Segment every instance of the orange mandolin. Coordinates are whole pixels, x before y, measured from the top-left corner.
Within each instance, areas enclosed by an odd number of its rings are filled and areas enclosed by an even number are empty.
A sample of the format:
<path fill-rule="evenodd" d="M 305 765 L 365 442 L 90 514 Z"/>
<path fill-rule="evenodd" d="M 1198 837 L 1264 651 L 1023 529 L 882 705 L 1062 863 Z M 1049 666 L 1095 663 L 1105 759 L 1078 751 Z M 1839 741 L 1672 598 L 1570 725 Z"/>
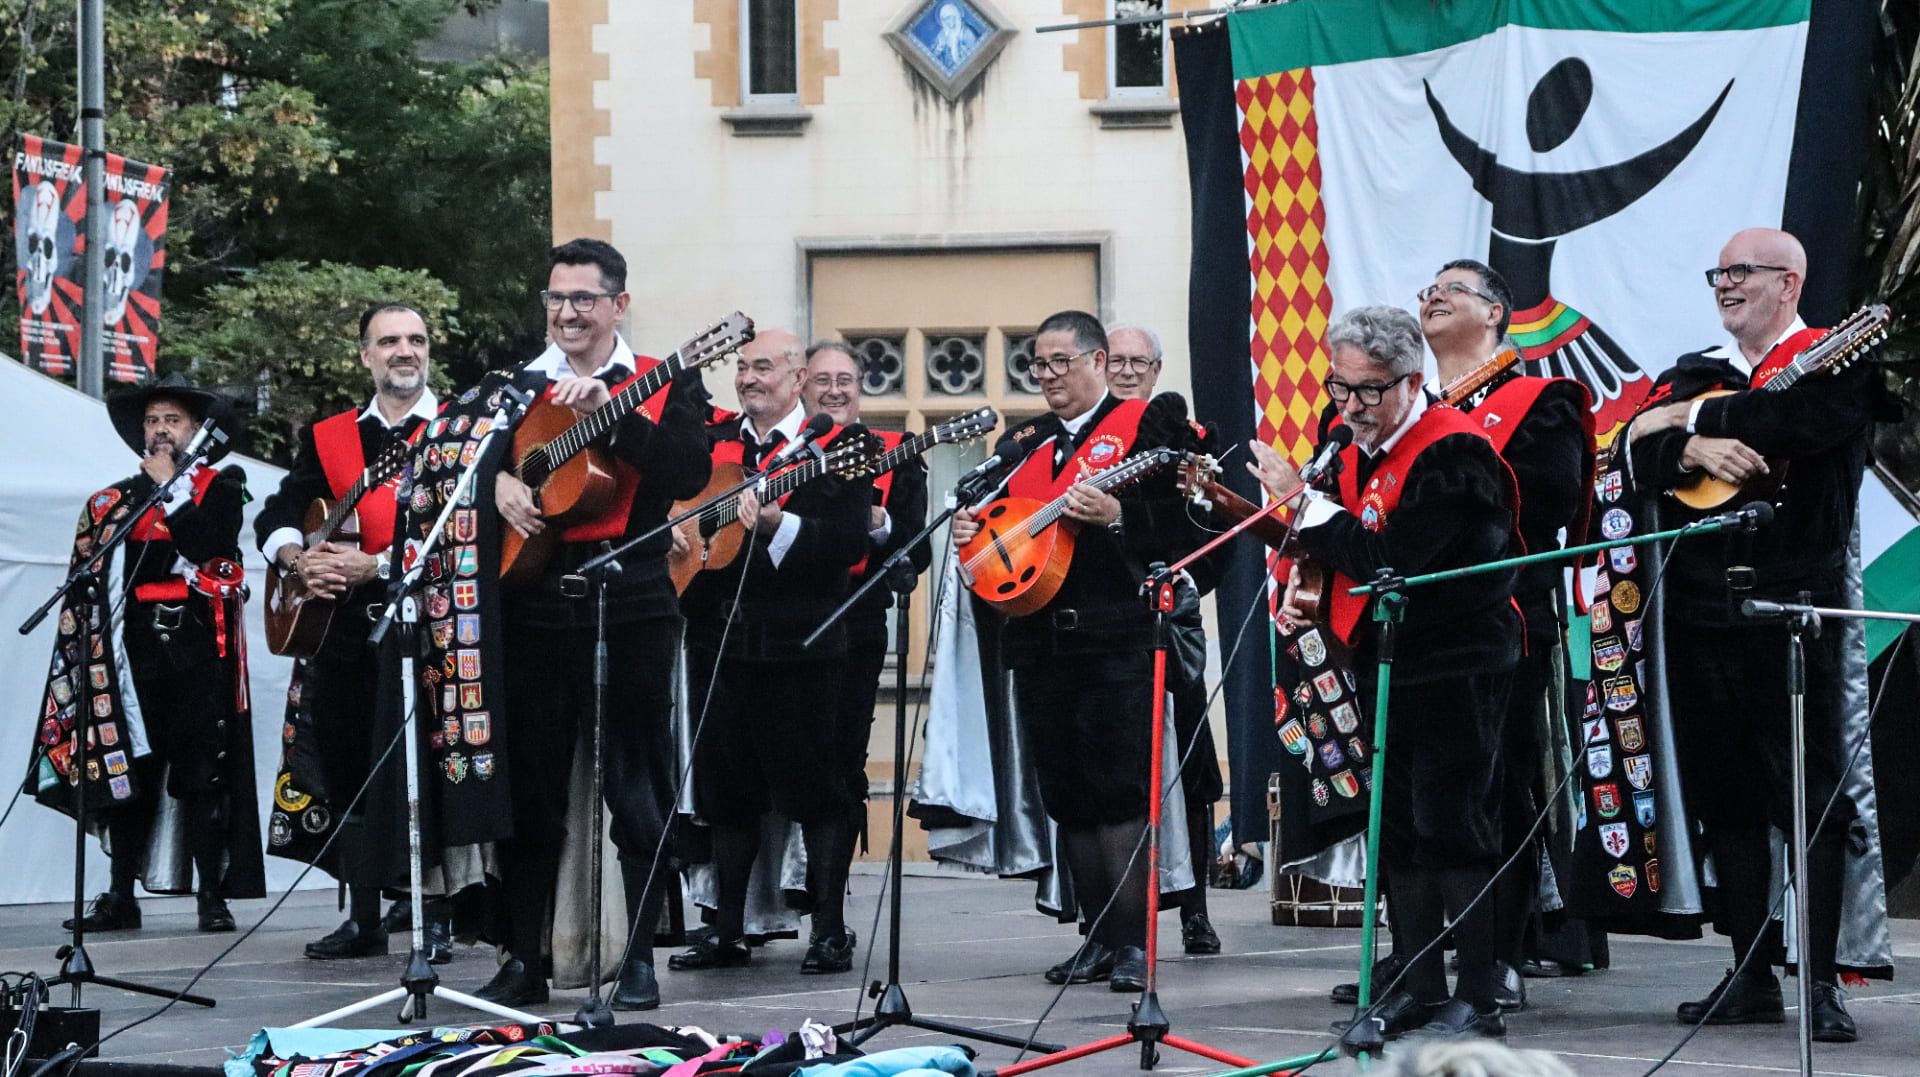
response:
<path fill-rule="evenodd" d="M 611 504 L 617 486 L 615 464 L 603 442 L 616 425 L 683 371 L 715 363 L 754 337 L 753 322 L 736 311 L 691 339 L 661 362 L 613 396 L 609 402 L 586 416 L 545 400 L 536 401 L 513 430 L 509 467 L 533 491 L 547 527 L 529 539 L 510 527 L 501 528 L 500 576 L 504 584 L 519 585 L 534 581 L 568 526 L 594 518 Z"/>
<path fill-rule="evenodd" d="M 960 576 L 973 592 L 1004 616 L 1025 616 L 1044 608 L 1058 592 L 1071 564 L 1078 527 L 1072 520 L 1064 520 L 1065 494 L 1043 504 L 1035 499 L 1008 497 L 990 502 L 975 513 L 981 529 L 974 539 L 960 550 Z M 1190 454 L 1169 448 L 1157 448 L 1141 452 L 1084 480 L 1097 489 L 1112 492 L 1162 468 L 1188 458 Z"/>

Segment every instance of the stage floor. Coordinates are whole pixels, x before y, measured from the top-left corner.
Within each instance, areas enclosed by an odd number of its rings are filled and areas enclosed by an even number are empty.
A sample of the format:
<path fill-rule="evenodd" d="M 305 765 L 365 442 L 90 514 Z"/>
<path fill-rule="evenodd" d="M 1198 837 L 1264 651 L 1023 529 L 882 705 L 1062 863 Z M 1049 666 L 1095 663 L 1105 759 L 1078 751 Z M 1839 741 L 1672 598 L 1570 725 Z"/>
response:
<path fill-rule="evenodd" d="M 1327 1023 L 1344 1014 L 1325 1000 L 1329 986 L 1352 975 L 1359 947 L 1357 930 L 1273 928 L 1265 889 L 1211 893 L 1212 907 L 1227 953 L 1196 959 L 1180 954 L 1176 918 L 1163 916 L 1161 1001 L 1179 1034 L 1257 1060 L 1315 1051 L 1328 1042 Z M 902 977 L 911 1003 L 921 1015 L 1021 1035 L 1055 996 L 1038 972 L 1070 952 L 1078 936 L 1031 911 L 1031 885 L 944 874 L 922 866 L 908 878 Z M 181 1005 L 105 1045 L 104 1059 L 214 1067 L 262 1025 L 286 1025 L 396 985 L 404 955 L 325 964 L 303 959 L 300 947 L 338 922 L 330 892 L 296 894 L 274 919 L 197 985 L 220 1003 L 211 1011 Z M 1553 1050 L 1581 1075 L 1640 1075 L 1684 1033 L 1671 1017 L 1674 1005 L 1713 986 L 1729 963 L 1723 942 L 1676 943 L 1616 938 L 1612 969 L 1573 979 L 1529 981 L 1531 1009 L 1509 1019 L 1511 1046 Z M 838 1022 L 872 1006 L 856 986 L 886 975 L 883 946 L 865 978 L 801 976 L 802 945 L 786 940 L 758 950 L 751 968 L 694 974 L 660 971 L 665 1005 L 646 1019 L 732 1033 L 794 1028 L 805 1017 Z M 1920 1071 L 1920 921 L 1894 922 L 1900 980 L 1854 993 L 1851 1008 L 1863 1035 L 1855 1045 L 1814 1045 L 1820 1073 L 1894 1077 Z M 144 932 L 90 937 L 88 947 L 101 973 L 177 987 L 236 937 L 196 933 L 191 899 L 143 900 Z M 1786 1073 L 1796 1070 L 1793 1025 L 1704 1029 L 1666 1071 L 1675 1074 Z M 1131 997 L 1089 984 L 1068 989 L 1041 1031 L 1040 1038 L 1073 1044 L 1123 1032 Z M 64 906 L 0 907 L 0 969 L 54 970 Z M 471 990 L 486 981 L 493 969 L 492 951 L 463 947 L 440 973 L 449 987 Z M 92 987 L 85 1002 L 103 1008 L 103 1030 L 150 1013 L 156 1004 L 143 997 Z M 881 876 L 863 864 L 849 912 L 866 958 Z M 1137 1072 L 1138 1050 L 1132 1048 L 1060 1066 L 1061 1074 Z M 1222 1067 L 1166 1049 L 1161 1073 L 1209 1073 Z M 896 1028 L 869 1042 L 870 1049 L 940 1041 L 947 1038 Z M 540 1011 L 565 1018 L 572 1013 L 582 992 L 566 992 Z M 390 1009 L 362 1015 L 364 1027 L 396 1027 Z M 265 912 L 263 901 L 235 905 L 243 927 Z M 1015 1052 L 983 1046 L 982 1065 L 1005 1065 Z M 436 1022 L 458 1023 L 467 1012 L 441 1004 L 430 1014 Z M 1316 1066 L 1316 1072 L 1353 1072 L 1349 1063 Z"/>

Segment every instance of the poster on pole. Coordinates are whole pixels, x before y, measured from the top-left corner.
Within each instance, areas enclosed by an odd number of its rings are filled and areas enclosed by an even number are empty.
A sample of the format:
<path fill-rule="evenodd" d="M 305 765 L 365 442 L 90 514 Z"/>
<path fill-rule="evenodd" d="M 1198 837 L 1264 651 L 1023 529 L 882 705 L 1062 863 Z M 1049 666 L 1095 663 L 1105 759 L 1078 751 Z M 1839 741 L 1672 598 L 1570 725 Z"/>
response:
<path fill-rule="evenodd" d="M 82 147 L 27 135 L 21 137 L 13 162 L 17 294 L 21 308 L 20 353 L 25 363 L 50 375 L 63 376 L 73 370 L 79 354 L 84 303 L 85 193 Z M 108 153 L 105 160 L 105 217 L 103 294 L 95 308 L 102 321 L 105 376 L 112 381 L 139 382 L 152 376 L 155 362 L 171 179 L 169 170 Z"/>

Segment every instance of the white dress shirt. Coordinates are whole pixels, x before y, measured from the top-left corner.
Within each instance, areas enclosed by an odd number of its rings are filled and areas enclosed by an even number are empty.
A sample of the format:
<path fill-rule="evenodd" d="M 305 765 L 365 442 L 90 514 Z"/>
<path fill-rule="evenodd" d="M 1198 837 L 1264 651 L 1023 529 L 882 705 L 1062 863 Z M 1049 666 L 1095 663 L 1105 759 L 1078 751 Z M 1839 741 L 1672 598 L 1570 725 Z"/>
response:
<path fill-rule="evenodd" d="M 802 519 L 791 512 L 783 512 L 781 520 L 768 544 L 768 554 L 774 565 L 779 566 L 795 541 Z M 803 404 L 797 402 L 792 410 L 768 431 L 769 438 L 775 431 L 782 434 L 788 444 L 798 437 L 808 418 Z M 744 444 L 750 440 L 756 444 L 766 440 L 758 436 L 750 417 L 743 416 L 740 425 L 741 440 Z"/>
<path fill-rule="evenodd" d="M 409 410 L 397 421 L 389 421 L 378 405 L 378 397 L 373 398 L 360 413 L 356 421 L 364 420 L 370 416 L 389 431 L 402 427 L 408 419 L 417 418 L 430 422 L 438 413 L 439 403 L 431 388 L 423 388 L 420 396 Z M 260 545 L 260 551 L 270 561 L 274 559 L 277 550 L 288 544 L 304 545 L 305 536 L 297 529 L 292 527 L 281 527 L 268 534 Z"/>

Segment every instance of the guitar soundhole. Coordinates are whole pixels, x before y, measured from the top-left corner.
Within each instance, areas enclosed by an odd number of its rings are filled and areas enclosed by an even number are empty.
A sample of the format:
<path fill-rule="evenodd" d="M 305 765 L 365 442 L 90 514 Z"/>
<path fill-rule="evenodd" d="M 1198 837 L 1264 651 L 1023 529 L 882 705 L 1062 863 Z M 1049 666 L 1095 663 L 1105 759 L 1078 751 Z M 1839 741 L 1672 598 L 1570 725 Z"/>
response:
<path fill-rule="evenodd" d="M 996 519 L 1005 514 L 1007 510 L 1007 506 L 1001 505 L 991 508 L 987 515 L 987 519 Z"/>
<path fill-rule="evenodd" d="M 1036 569 L 1032 567 L 1028 567 L 1019 575 L 1019 583 L 1024 584 L 1030 582 L 1036 573 Z"/>
<path fill-rule="evenodd" d="M 1013 594 L 1018 586 L 1015 582 L 1008 581 L 1001 584 L 995 589 L 997 593 L 1004 596 Z"/>

